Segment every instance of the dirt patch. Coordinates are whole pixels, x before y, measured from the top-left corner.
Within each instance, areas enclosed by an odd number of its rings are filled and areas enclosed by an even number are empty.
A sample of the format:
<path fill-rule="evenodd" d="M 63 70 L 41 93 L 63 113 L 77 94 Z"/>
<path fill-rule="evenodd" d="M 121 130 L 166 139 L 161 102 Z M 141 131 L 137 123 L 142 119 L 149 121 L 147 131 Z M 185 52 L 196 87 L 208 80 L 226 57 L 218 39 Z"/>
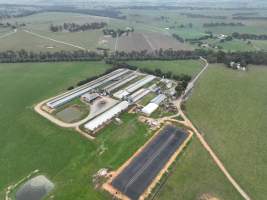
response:
<path fill-rule="evenodd" d="M 118 101 L 113 99 L 109 97 L 102 97 L 98 99 L 93 102 L 94 103 L 90 105 L 90 113 L 88 119 L 89 120 L 104 112 L 112 107 L 118 103 Z"/>

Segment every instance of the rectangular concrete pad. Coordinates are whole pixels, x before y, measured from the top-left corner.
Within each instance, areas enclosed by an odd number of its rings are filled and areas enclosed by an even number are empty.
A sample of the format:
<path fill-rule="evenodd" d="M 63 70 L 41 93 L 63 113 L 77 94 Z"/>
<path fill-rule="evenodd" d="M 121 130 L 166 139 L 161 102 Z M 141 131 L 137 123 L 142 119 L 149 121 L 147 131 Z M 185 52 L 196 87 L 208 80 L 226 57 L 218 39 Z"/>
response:
<path fill-rule="evenodd" d="M 131 199 L 133 200 L 137 200 L 151 183 L 160 171 L 165 165 L 174 153 L 186 139 L 188 136 L 188 134 L 181 130 L 173 126 L 168 125 L 153 139 L 150 141 L 140 154 L 137 155 L 130 163 L 112 182 L 112 186 L 120 191 Z"/>

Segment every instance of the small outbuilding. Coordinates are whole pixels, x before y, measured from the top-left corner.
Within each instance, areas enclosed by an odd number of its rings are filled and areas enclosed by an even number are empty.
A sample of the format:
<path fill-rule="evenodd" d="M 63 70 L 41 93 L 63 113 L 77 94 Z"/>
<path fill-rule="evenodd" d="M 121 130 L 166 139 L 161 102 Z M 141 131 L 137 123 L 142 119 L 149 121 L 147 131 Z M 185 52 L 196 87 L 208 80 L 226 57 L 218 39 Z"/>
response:
<path fill-rule="evenodd" d="M 89 103 L 91 103 L 99 97 L 101 96 L 97 93 L 87 93 L 81 96 L 81 98 L 85 101 Z"/>

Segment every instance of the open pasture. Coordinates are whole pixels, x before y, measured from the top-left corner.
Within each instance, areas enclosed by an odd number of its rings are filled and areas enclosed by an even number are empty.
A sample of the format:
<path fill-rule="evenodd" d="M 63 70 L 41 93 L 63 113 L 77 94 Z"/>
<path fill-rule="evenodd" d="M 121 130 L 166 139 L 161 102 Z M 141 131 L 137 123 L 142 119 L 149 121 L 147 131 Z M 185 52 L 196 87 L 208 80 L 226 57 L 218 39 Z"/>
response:
<path fill-rule="evenodd" d="M 142 68 L 147 68 L 153 70 L 157 69 L 161 69 L 163 72 L 167 72 L 169 71 L 173 73 L 174 74 L 185 74 L 194 76 L 195 75 L 200 71 L 202 67 L 201 63 L 197 60 L 178 60 L 176 61 L 129 61 L 127 62 L 128 64 Z"/>
<path fill-rule="evenodd" d="M 130 114 L 124 114 L 121 116 L 122 124 L 111 123 L 108 127 L 100 131 L 99 137 L 95 141 L 91 142 L 82 137 L 72 130 L 62 129 L 36 114 L 33 109 L 33 105 L 42 100 L 62 92 L 71 85 L 75 85 L 78 81 L 90 76 L 102 73 L 109 67 L 103 63 L 99 62 L 74 62 L 70 63 L 35 63 L 13 64 L 0 64 L 0 87 L 2 94 L 0 101 L 1 112 L 0 117 L 1 122 L 0 126 L 1 134 L 1 138 L 0 143 L 2 147 L 0 151 L 1 156 L 0 169 L 0 197 L 2 197 L 7 186 L 14 183 L 34 170 L 38 169 L 48 177 L 56 186 L 52 194 L 56 200 L 90 199 L 97 200 L 105 200 L 111 198 L 108 194 L 95 189 L 91 179 L 92 175 L 102 168 L 107 167 L 115 170 L 120 166 L 143 144 L 151 137 L 151 133 L 145 125 L 137 120 L 137 116 Z M 209 191 L 213 191 L 217 194 L 218 189 L 225 191 L 229 191 L 229 185 L 221 180 L 224 180 L 213 164 L 209 165 L 209 170 L 205 170 L 204 175 L 198 173 L 200 164 L 206 169 L 206 165 L 204 161 L 207 157 L 202 158 L 199 153 L 200 149 L 192 149 L 196 157 L 188 158 L 190 161 L 177 167 L 175 171 L 178 173 L 177 177 L 180 181 L 181 174 L 192 173 L 196 175 L 190 177 L 187 176 L 186 182 L 179 182 L 181 187 L 174 186 L 175 190 L 167 191 L 169 195 L 174 196 L 178 192 L 187 196 L 196 196 L 201 192 L 206 192 L 205 187 Z M 179 69 L 184 72 L 182 67 L 186 65 L 186 60 L 183 63 L 177 64 L 170 68 L 175 73 L 179 74 Z M 201 189 L 189 191 L 182 188 L 191 188 L 197 176 L 201 180 L 201 184 L 194 185 Z M 225 199 L 234 199 L 230 193 L 225 192 Z M 196 164 L 191 163 L 198 158 Z M 186 151 L 184 155 L 191 154 Z M 209 173 L 213 169 L 215 173 Z"/>
<path fill-rule="evenodd" d="M 267 114 L 266 104 L 267 98 L 267 70 L 266 66 L 249 66 L 248 72 L 240 72 L 231 70 L 220 65 L 211 65 L 207 72 L 202 76 L 186 106 L 188 115 L 203 134 L 212 147 L 224 163 L 230 172 L 251 197 L 253 199 L 264 200 L 267 194 L 265 187 L 267 183 L 266 158 L 266 144 L 267 138 L 265 133 L 267 128 L 266 118 Z"/>

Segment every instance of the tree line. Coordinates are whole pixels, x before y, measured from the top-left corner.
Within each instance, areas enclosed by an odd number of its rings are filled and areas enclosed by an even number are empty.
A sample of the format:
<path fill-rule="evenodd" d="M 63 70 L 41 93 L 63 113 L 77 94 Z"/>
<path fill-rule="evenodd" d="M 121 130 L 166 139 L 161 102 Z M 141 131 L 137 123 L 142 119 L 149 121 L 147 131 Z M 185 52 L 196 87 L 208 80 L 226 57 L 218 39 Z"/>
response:
<path fill-rule="evenodd" d="M 234 32 L 233 34 L 232 32 L 232 37 L 236 39 L 240 39 L 247 40 L 247 39 L 254 40 L 267 40 L 267 35 L 262 34 L 262 35 L 251 34 L 247 33 L 242 33 Z"/>
<path fill-rule="evenodd" d="M 190 18 L 200 18 L 215 19 L 227 19 L 227 18 L 226 16 L 212 15 L 195 14 L 191 13 L 182 13 L 180 14 Z"/>
<path fill-rule="evenodd" d="M 205 23 L 204 22 L 203 27 L 211 27 L 226 26 L 234 26 L 232 27 L 239 26 L 244 26 L 246 25 L 240 22 L 236 23 L 230 22 L 232 23 L 228 23 L 220 22 L 222 23 L 217 22 L 215 23 Z"/>
<path fill-rule="evenodd" d="M 172 34 L 172 37 L 176 39 L 177 40 L 182 43 L 186 42 L 190 42 L 192 44 L 200 43 L 202 40 L 206 40 L 210 38 L 213 38 L 213 34 L 211 32 L 207 32 L 207 34 L 198 38 L 186 39 L 185 39 L 177 34 Z"/>
<path fill-rule="evenodd" d="M 107 62 L 112 63 L 114 62 L 112 61 L 118 61 L 137 60 L 177 60 L 194 59 L 198 59 L 199 56 L 197 55 L 195 51 L 180 50 L 168 49 L 164 50 L 162 49 L 158 49 L 160 50 L 150 51 L 147 50 L 137 51 L 126 52 L 122 51 L 117 51 L 113 53 L 111 53 L 107 59 Z"/>
<path fill-rule="evenodd" d="M 118 30 L 112 29 L 103 29 L 103 34 L 105 35 L 109 35 L 113 37 L 114 38 L 119 37 L 126 33 L 127 37 L 128 36 L 130 32 L 134 32 L 134 28 L 128 28 L 124 30 L 122 29 L 116 29 Z"/>
<path fill-rule="evenodd" d="M 95 52 L 92 52 L 80 50 L 76 51 L 61 51 L 52 53 L 50 52 L 38 52 L 40 53 L 33 52 L 29 52 L 25 50 L 13 51 L 9 50 L 9 51 L 0 52 L 0 63 L 6 63 L 27 62 L 47 62 L 68 61 L 95 61 L 102 60 L 103 56 Z"/>
<path fill-rule="evenodd" d="M 75 23 L 65 23 L 62 25 L 55 25 L 51 24 L 50 27 L 50 31 L 55 32 L 63 32 L 61 31 L 76 32 L 92 30 L 101 29 L 108 25 L 104 22 L 94 22 L 92 23 L 79 24 Z"/>
<path fill-rule="evenodd" d="M 262 51 L 254 52 L 230 52 L 216 51 L 201 49 L 197 49 L 193 51 L 189 51 L 168 49 L 166 50 L 160 49 L 152 52 L 146 50 L 140 51 L 124 52 L 124 51 L 107 54 L 99 54 L 95 52 L 83 51 L 84 50 L 72 51 L 61 51 L 52 53 L 50 52 L 29 52 L 25 50 L 15 51 L 8 51 L 0 52 L 0 63 L 32 62 L 48 62 L 71 61 L 96 61 L 105 60 L 107 64 L 111 64 L 115 65 L 118 63 L 125 62 L 131 60 L 182 60 L 197 59 L 201 56 L 207 59 L 211 63 L 223 63 L 227 65 L 231 62 L 237 62 L 242 64 L 242 66 L 246 66 L 248 64 L 263 65 L 267 65 L 267 52 L 260 52 Z M 169 77 L 166 73 L 164 76 Z"/>
<path fill-rule="evenodd" d="M 236 16 L 232 17 L 233 19 L 238 20 L 266 20 L 267 18 L 267 17 L 259 16 Z"/>

